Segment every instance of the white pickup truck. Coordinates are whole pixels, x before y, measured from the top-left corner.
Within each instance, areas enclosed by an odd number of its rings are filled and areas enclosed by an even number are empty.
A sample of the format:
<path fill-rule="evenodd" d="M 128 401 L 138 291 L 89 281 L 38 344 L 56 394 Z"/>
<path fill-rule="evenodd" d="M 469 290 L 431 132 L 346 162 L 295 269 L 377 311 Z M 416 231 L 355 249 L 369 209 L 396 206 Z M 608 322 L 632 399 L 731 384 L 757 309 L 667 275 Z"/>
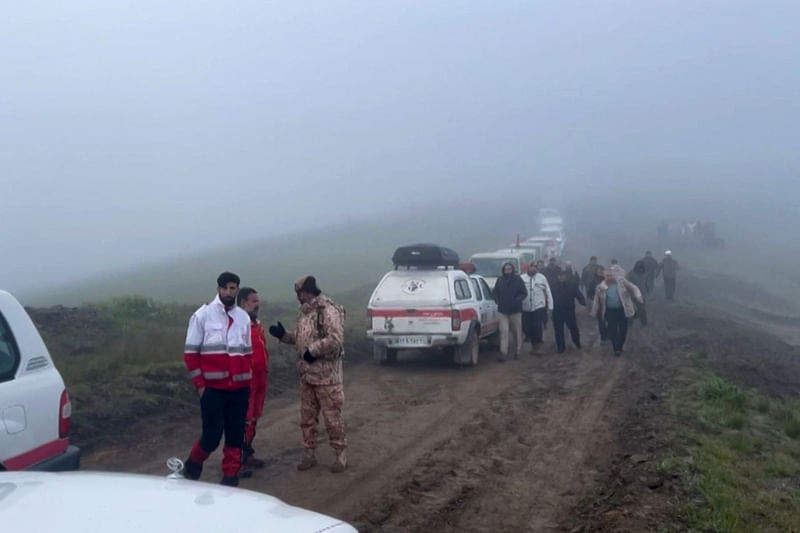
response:
<path fill-rule="evenodd" d="M 396 362 L 399 350 L 414 349 L 446 348 L 452 350 L 455 363 L 463 365 L 476 365 L 478 361 L 480 340 L 491 336 L 498 332 L 499 316 L 491 290 L 485 279 L 477 275 L 470 275 L 452 264 L 443 266 L 432 264 L 404 267 L 400 265 L 385 275 L 374 290 L 367 307 L 368 321 L 367 336 L 374 340 L 374 360 L 379 363 Z"/>
<path fill-rule="evenodd" d="M 71 404 L 62 378 L 36 328 L 25 310 L 9 292 L 0 291 L 0 470 L 42 470 L 57 471 L 78 469 L 80 461 L 80 450 L 68 443 L 71 417 Z"/>

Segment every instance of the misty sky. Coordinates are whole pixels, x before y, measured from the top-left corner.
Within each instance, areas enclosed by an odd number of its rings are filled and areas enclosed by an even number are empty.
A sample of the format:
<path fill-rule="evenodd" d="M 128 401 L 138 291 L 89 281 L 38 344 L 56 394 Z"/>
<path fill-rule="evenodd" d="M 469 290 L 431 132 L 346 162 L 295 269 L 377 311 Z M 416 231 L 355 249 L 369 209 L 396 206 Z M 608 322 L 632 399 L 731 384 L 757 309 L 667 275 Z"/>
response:
<path fill-rule="evenodd" d="M 52 1 L 4 2 L 0 29 L 0 286 L 13 290 L 61 282 L 94 273 L 258 237 L 440 202 L 514 199 L 537 184 L 562 183 L 561 194 L 605 184 L 674 193 L 685 202 L 721 187 L 765 195 L 786 208 L 797 205 L 800 147 L 800 2 L 705 1 L 402 1 L 230 2 L 134 0 Z"/>

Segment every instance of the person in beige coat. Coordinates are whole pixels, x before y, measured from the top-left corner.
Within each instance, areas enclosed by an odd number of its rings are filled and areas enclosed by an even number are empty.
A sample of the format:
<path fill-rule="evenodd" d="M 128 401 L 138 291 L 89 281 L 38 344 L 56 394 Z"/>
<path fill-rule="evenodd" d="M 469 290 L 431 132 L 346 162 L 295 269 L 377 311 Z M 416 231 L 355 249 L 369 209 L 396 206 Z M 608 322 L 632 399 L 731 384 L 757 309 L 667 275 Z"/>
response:
<path fill-rule="evenodd" d="M 612 267 L 604 270 L 604 281 L 597 286 L 592 308 L 592 315 L 603 321 L 608 337 L 612 342 L 615 355 L 620 356 L 623 351 L 628 329 L 628 322 L 636 313 L 636 306 L 634 302 L 644 303 L 640 289 L 624 277 L 624 270 Z"/>

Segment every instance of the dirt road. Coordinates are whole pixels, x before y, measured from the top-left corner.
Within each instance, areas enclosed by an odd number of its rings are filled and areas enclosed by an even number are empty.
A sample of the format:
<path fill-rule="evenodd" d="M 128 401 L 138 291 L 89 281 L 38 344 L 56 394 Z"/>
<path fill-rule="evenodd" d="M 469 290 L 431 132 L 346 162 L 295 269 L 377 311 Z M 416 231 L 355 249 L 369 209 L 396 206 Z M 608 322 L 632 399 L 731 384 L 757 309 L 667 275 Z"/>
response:
<path fill-rule="evenodd" d="M 488 347 L 483 347 L 478 368 L 456 368 L 445 358 L 416 353 L 402 359 L 396 366 L 378 367 L 366 362 L 346 369 L 346 421 L 348 430 L 350 467 L 345 474 L 333 475 L 326 468 L 333 458 L 322 430 L 320 434 L 320 466 L 308 472 L 296 472 L 300 437 L 296 399 L 292 392 L 268 403 L 266 420 L 261 424 L 255 447 L 270 460 L 266 468 L 241 483 L 243 487 L 272 494 L 288 502 L 351 521 L 363 531 L 561 531 L 572 510 L 600 476 L 599 472 L 615 453 L 618 439 L 615 423 L 629 405 L 612 399 L 625 396 L 635 402 L 637 391 L 649 383 L 640 367 L 655 351 L 652 330 L 633 330 L 624 357 L 614 358 L 607 344 L 600 345 L 594 321 L 583 315 L 584 350 L 558 355 L 548 348 L 543 356 L 524 353 L 520 360 L 499 364 Z M 196 419 L 164 425 L 135 444 L 98 451 L 85 459 L 84 468 L 165 474 L 164 460 L 171 455 L 183 457 L 199 429 Z M 218 456 L 208 460 L 204 480 L 219 480 Z"/>

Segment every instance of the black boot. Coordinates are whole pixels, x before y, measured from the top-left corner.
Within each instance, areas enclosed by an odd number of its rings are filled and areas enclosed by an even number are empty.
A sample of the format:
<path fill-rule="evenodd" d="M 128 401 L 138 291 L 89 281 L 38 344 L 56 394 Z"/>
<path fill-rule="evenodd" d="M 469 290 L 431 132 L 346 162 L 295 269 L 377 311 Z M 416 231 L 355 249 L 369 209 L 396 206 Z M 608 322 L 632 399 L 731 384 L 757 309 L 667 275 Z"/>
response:
<path fill-rule="evenodd" d="M 226 486 L 235 487 L 239 485 L 239 477 L 237 476 L 226 476 L 224 477 L 223 477 L 220 483 L 221 485 Z"/>
<path fill-rule="evenodd" d="M 192 459 L 187 459 L 184 463 L 183 473 L 184 479 L 197 480 L 201 477 L 203 467 L 202 463 L 197 463 L 191 460 Z"/>

